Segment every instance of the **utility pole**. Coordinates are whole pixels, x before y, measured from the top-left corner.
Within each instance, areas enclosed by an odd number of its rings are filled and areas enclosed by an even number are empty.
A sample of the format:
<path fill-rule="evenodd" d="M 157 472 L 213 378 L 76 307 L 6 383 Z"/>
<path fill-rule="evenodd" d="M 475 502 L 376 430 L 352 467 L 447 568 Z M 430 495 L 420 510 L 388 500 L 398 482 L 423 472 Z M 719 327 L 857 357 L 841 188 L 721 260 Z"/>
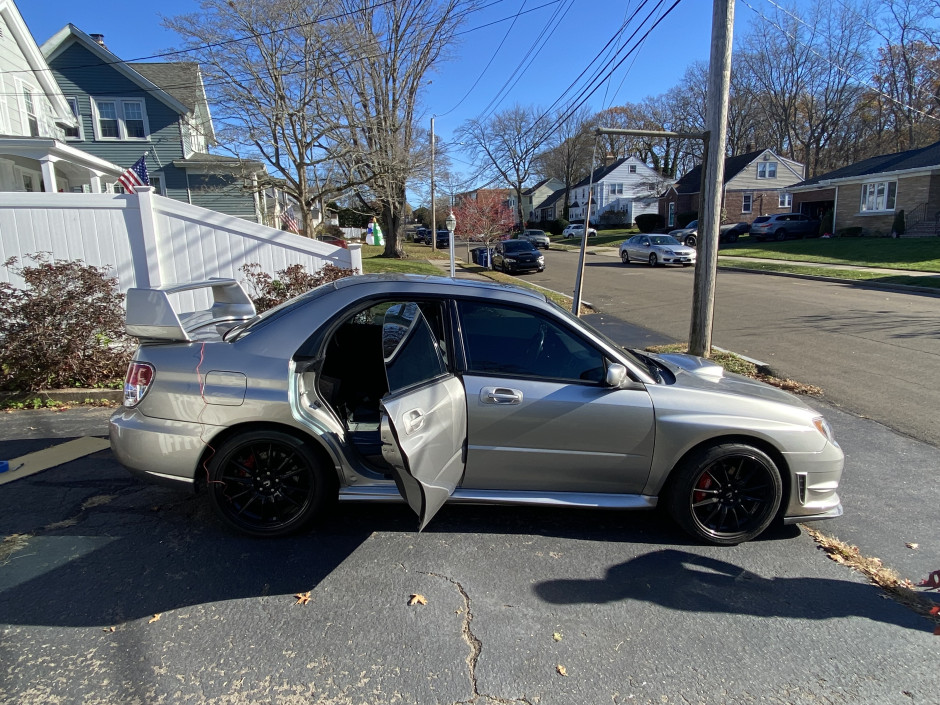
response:
<path fill-rule="evenodd" d="M 434 178 L 435 148 L 435 133 L 434 129 L 435 119 L 433 115 L 430 119 L 431 164 L 430 167 L 430 187 L 431 209 L 431 242 L 432 250 L 436 250 L 436 224 L 435 201 Z"/>
<path fill-rule="evenodd" d="M 709 74 L 707 89 L 706 126 L 708 136 L 703 166 L 703 188 L 700 204 L 698 250 L 694 281 L 693 302 L 689 338 L 689 353 L 705 357 L 710 354 L 713 322 L 721 205 L 729 95 L 734 8 L 734 0 L 713 0 L 713 9 Z"/>

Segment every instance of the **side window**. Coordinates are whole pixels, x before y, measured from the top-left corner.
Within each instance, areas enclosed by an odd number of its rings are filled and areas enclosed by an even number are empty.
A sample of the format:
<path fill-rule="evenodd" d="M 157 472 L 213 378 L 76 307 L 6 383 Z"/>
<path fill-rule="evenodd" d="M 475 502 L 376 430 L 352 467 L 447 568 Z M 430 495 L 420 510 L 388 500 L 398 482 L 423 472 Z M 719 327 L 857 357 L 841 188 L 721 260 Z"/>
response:
<path fill-rule="evenodd" d="M 533 377 L 564 381 L 599 382 L 604 379 L 605 363 L 603 355 L 557 322 L 532 312 L 485 303 L 461 302 L 459 306 L 461 325 L 469 372 L 476 374 Z"/>
<path fill-rule="evenodd" d="M 382 328 L 382 352 L 387 378 L 389 391 L 392 395 L 399 391 L 428 381 L 447 373 L 447 367 L 438 340 L 417 302 L 393 302 L 384 313 Z"/>

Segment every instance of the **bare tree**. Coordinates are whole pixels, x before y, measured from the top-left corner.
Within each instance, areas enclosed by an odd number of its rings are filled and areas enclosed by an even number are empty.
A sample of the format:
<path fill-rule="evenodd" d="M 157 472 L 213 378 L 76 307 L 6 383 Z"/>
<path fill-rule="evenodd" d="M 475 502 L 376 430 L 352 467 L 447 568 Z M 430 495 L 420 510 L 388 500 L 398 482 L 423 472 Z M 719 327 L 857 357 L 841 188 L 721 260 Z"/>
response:
<path fill-rule="evenodd" d="M 163 19 L 164 26 L 178 33 L 190 55 L 200 64 L 208 97 L 213 106 L 213 117 L 226 147 L 237 155 L 261 160 L 274 172 L 274 182 L 298 202 L 305 233 L 313 232 L 312 212 L 326 198 L 339 194 L 328 174 L 336 154 L 327 148 L 330 136 L 338 126 L 338 118 L 325 92 L 324 77 L 331 65 L 322 43 L 321 24 L 332 11 L 328 3 L 309 0 L 203 0 L 200 12 Z"/>
<path fill-rule="evenodd" d="M 533 169 L 543 178 L 556 178 L 564 183 L 564 218 L 567 219 L 568 213 L 569 194 L 572 186 L 586 176 L 591 168 L 593 137 L 590 131 L 592 116 L 588 108 L 584 107 L 568 115 L 562 112 L 556 115 L 557 128 L 547 140 L 548 148 L 537 154 L 533 161 Z"/>
<path fill-rule="evenodd" d="M 426 75 L 443 57 L 445 49 L 454 39 L 456 28 L 469 9 L 462 2 L 458 13 L 458 0 L 394 0 L 374 4 L 366 0 L 336 0 L 343 16 L 330 26 L 330 44 L 333 55 L 328 63 L 333 68 L 326 78 L 330 86 L 330 96 L 343 117 L 342 129 L 336 134 L 335 147 L 351 190 L 365 202 L 374 201 L 381 205 L 383 228 L 387 236 L 384 256 L 398 258 L 404 257 L 402 246 L 407 184 L 427 161 L 426 133 L 417 126 L 419 95 L 427 82 Z"/>
<path fill-rule="evenodd" d="M 481 173 L 497 178 L 507 184 L 515 193 L 518 213 L 518 222 L 524 223 L 526 219 L 522 203 L 522 193 L 525 184 L 533 174 L 535 157 L 547 137 L 552 120 L 538 109 L 517 105 L 492 115 L 488 120 L 474 119 L 466 121 L 456 132 L 458 140 L 463 142 L 465 149 L 472 154 Z"/>

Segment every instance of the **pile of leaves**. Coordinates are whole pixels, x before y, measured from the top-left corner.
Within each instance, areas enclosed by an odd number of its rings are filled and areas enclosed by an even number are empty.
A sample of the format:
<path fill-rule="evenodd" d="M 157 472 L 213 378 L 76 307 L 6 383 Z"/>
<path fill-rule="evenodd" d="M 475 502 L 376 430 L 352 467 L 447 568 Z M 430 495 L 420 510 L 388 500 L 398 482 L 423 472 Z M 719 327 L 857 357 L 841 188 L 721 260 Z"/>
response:
<path fill-rule="evenodd" d="M 277 271 L 274 277 L 261 269 L 261 265 L 254 263 L 242 265 L 240 270 L 245 274 L 251 297 L 256 309 L 260 313 L 321 285 L 347 277 L 357 273 L 352 269 L 346 269 L 327 264 L 314 273 L 308 272 L 302 265 L 296 264 Z"/>
<path fill-rule="evenodd" d="M 116 278 L 108 275 L 108 270 L 85 264 L 82 260 L 54 260 L 46 253 L 26 255 L 32 265 L 20 264 L 15 257 L 3 262 L 6 269 L 24 281 L 25 288 L 17 288 L 8 283 L 0 283 L 0 320 L 4 321 L 0 339 L 0 390 L 22 392 L 69 387 L 98 387 L 108 385 L 123 377 L 133 347 L 131 339 L 124 334 L 123 295 L 118 292 Z"/>

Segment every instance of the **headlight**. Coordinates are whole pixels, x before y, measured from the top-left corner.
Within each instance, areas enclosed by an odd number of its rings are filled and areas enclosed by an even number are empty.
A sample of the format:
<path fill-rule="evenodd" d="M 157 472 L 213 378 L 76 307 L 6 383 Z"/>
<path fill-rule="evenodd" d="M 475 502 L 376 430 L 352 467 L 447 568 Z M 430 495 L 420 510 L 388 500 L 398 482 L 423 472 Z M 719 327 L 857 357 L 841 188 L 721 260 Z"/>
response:
<path fill-rule="evenodd" d="M 538 255 L 537 261 L 541 263 L 544 262 L 544 256 L 540 255 L 539 257 Z"/>
<path fill-rule="evenodd" d="M 826 418 L 820 416 L 813 419 L 813 424 L 818 431 L 832 444 L 838 446 L 833 434 L 831 427 L 825 419 Z"/>
<path fill-rule="evenodd" d="M 668 256 L 675 256 L 675 255 L 674 251 L 670 249 L 665 249 L 667 250 L 663 250 L 663 253 Z"/>

